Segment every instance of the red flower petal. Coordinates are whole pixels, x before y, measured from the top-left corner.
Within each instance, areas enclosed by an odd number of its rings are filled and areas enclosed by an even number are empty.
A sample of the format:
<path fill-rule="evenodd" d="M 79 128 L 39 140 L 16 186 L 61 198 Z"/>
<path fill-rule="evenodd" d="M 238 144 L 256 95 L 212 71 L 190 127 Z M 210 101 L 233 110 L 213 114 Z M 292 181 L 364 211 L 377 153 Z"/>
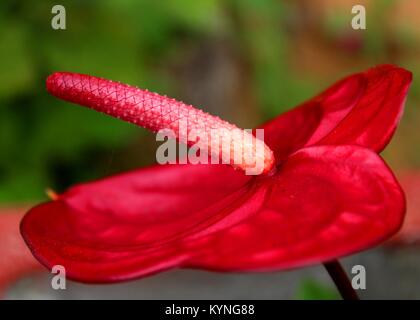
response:
<path fill-rule="evenodd" d="M 189 266 L 227 271 L 240 270 L 273 270 L 296 267 L 329 260 L 365 249 L 386 239 L 399 229 L 403 219 L 405 208 L 404 196 L 395 178 L 378 155 L 368 149 L 352 146 L 318 146 L 300 150 L 289 158 L 273 180 L 269 192 L 270 196 L 263 210 L 243 223 L 229 229 L 202 239 L 194 244 L 195 252 L 199 253 L 194 259 L 189 261 Z"/>
<path fill-rule="evenodd" d="M 22 223 L 22 233 L 35 256 L 49 268 L 56 264 L 66 266 L 67 276 L 81 281 L 92 282 L 116 281 L 140 276 L 163 270 L 178 265 L 189 257 L 189 253 L 182 249 L 182 239 L 190 235 L 206 235 L 236 224 L 254 214 L 260 209 L 265 195 L 264 188 L 249 182 L 250 178 L 228 166 L 216 165 L 209 166 L 195 165 L 171 165 L 167 166 L 157 166 L 74 187 L 54 201 L 35 207 L 25 217 Z"/>
<path fill-rule="evenodd" d="M 352 144 L 367 147 L 379 152 L 387 145 L 393 134 L 401 116 L 405 100 L 412 77 L 411 73 L 401 68 L 390 65 L 380 65 L 365 72 L 352 75 L 340 81 L 316 97 L 296 108 L 274 119 L 263 126 L 265 130 L 265 143 L 274 151 L 276 159 L 282 159 L 289 154 L 304 146 L 333 144 L 331 145 Z"/>
<path fill-rule="evenodd" d="M 178 167 L 156 168 L 138 171 L 134 182 L 129 174 L 73 188 L 56 201 L 41 205 L 31 210 L 22 223 L 22 231 L 34 254 L 49 267 L 55 264 L 65 265 L 69 278 L 87 282 L 113 282 L 143 276 L 177 266 L 224 270 L 260 270 L 290 268 L 331 259 L 366 248 L 383 240 L 399 228 L 404 213 L 404 199 L 398 184 L 379 156 L 366 149 L 350 146 L 334 147 L 322 146 L 303 149 L 292 155 L 274 177 L 258 178 L 241 186 L 240 199 L 235 201 L 237 194 L 224 189 L 218 196 L 211 180 L 204 185 L 205 192 L 193 192 L 202 185 L 177 179 L 161 184 L 159 176 L 175 177 L 183 171 L 176 172 Z M 206 170 L 190 176 L 197 166 L 185 166 L 185 177 L 200 177 L 199 181 L 205 181 Z M 211 166 L 212 170 L 230 169 L 225 178 L 236 173 L 228 167 Z M 125 204 L 138 198 L 131 209 Z M 255 214 L 261 207 L 261 203 L 268 199 L 264 209 Z M 256 191 L 244 191 L 257 184 Z M 222 197 L 223 192 L 232 193 L 227 198 Z M 235 202 L 225 209 L 226 199 L 228 203 Z M 155 183 L 148 179 L 156 175 Z M 269 195 L 265 196 L 268 187 Z"/>
<path fill-rule="evenodd" d="M 41 266 L 37 260 L 32 255 L 30 251 L 26 246 L 19 231 L 19 224 L 26 210 L 22 208 L 0 208 L 0 257 L 0 295 L 11 284 L 16 281 L 21 277 L 30 273 L 41 270 Z"/>

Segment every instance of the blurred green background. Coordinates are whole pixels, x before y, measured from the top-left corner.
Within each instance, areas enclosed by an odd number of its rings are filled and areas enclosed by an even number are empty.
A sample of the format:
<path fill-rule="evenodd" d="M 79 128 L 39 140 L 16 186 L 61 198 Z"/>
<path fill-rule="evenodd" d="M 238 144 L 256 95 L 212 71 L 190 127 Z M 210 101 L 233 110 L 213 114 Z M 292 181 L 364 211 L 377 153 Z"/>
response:
<path fill-rule="evenodd" d="M 154 1 L 147 0 L 35 1 L 1 0 L 0 8 L 0 206 L 19 206 L 45 200 L 47 187 L 60 192 L 75 183 L 154 163 L 156 144 L 154 135 L 128 124 L 59 100 L 47 94 L 45 88 L 45 78 L 54 71 L 70 71 L 100 76 L 145 88 L 188 102 L 245 128 L 250 128 L 301 103 L 343 76 L 382 63 L 395 63 L 413 71 L 414 77 L 404 118 L 395 138 L 383 155 L 397 172 L 420 168 L 420 159 L 418 125 L 420 118 L 420 84 L 416 77 L 420 72 L 420 0 L 379 0 L 363 1 L 305 0 L 291 1 L 269 0 L 180 0 Z M 299 298 L 335 297 L 334 293 L 308 280 L 299 290 Z M 365 4 L 367 12 L 367 30 L 353 30 L 350 25 L 352 17 L 351 7 L 356 4 Z M 66 7 L 66 30 L 53 30 L 51 26 L 51 9 L 56 3 Z"/>
<path fill-rule="evenodd" d="M 255 126 L 307 99 L 343 75 L 383 62 L 397 63 L 416 73 L 420 68 L 419 56 L 420 32 L 416 19 L 420 13 L 419 1 L 364 1 L 368 11 L 367 30 L 355 31 L 350 28 L 352 1 L 205 0 L 131 1 L 61 1 L 67 12 L 67 30 L 52 30 L 50 23 L 53 16 L 51 9 L 57 1 L 0 1 L 0 203 L 16 203 L 43 200 L 46 187 L 61 191 L 73 183 L 99 177 L 150 163 L 154 160 L 154 136 L 117 120 L 65 103 L 46 94 L 44 82 L 48 74 L 55 71 L 73 71 L 109 78 L 170 95 L 198 106 L 247 128 Z M 409 96 L 407 114 L 399 131 L 400 136 L 386 154 L 398 166 L 420 165 L 419 153 L 414 147 L 413 125 L 419 118 L 418 111 L 414 110 L 419 101 L 420 89 L 416 80 Z"/>

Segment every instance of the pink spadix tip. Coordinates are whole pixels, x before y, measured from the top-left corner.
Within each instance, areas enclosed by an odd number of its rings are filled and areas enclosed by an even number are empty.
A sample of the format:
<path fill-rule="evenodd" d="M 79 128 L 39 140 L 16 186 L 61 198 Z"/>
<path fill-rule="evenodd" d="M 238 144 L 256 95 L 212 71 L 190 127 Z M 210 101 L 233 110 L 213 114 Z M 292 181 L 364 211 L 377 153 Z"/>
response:
<path fill-rule="evenodd" d="M 155 132 L 162 130 L 171 130 L 179 141 L 184 142 L 188 145 L 196 147 L 208 154 L 221 160 L 220 163 L 227 163 L 250 174 L 257 174 L 270 172 L 274 165 L 274 158 L 273 153 L 265 143 L 248 132 L 192 106 L 158 94 L 101 78 L 81 74 L 64 72 L 58 72 L 49 76 L 47 80 L 47 90 L 53 95 L 64 100 L 78 104 L 143 127 Z"/>

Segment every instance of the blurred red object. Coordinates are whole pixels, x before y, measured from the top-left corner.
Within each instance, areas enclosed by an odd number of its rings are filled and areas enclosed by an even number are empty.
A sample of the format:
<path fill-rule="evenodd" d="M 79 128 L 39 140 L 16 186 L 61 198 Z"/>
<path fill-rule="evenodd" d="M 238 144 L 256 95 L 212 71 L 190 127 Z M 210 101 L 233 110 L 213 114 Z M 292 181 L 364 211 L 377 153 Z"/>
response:
<path fill-rule="evenodd" d="M 406 171 L 397 175 L 401 185 L 406 195 L 407 209 L 405 221 L 400 231 L 386 243 L 390 245 L 420 245 L 420 171 Z"/>
<path fill-rule="evenodd" d="M 13 283 L 23 276 L 43 269 L 41 265 L 32 255 L 30 251 L 25 244 L 19 230 L 20 222 L 27 208 L 25 207 L 0 207 L 0 261 L 0 297 L 3 295 L 5 290 Z"/>

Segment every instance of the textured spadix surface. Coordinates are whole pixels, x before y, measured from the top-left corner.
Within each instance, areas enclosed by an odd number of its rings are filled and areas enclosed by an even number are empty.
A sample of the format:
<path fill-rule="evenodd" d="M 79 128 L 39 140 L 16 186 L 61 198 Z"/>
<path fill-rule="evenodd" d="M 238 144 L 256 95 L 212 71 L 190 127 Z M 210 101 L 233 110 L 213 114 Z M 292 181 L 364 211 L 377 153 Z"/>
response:
<path fill-rule="evenodd" d="M 190 145 L 195 145 L 207 154 L 212 154 L 218 157 L 220 162 L 224 159 L 235 167 L 250 171 L 254 167 L 261 163 L 261 167 L 258 173 L 269 172 L 274 164 L 274 158 L 272 152 L 262 141 L 257 139 L 251 134 L 219 118 L 171 98 L 116 82 L 96 77 L 73 73 L 55 73 L 47 78 L 47 88 L 50 93 L 62 99 L 82 105 L 135 124 L 155 132 L 162 130 L 171 130 L 180 141 Z M 235 147 L 238 153 L 236 160 L 234 156 Z"/>
<path fill-rule="evenodd" d="M 345 78 L 313 99 L 265 124 L 265 142 L 275 154 L 277 170 L 267 175 L 249 177 L 224 165 L 190 165 L 153 166 L 97 181 L 74 186 L 53 201 L 39 205 L 28 212 L 21 225 L 22 234 L 35 256 L 47 267 L 57 264 L 65 265 L 69 278 L 87 282 L 110 282 L 136 278 L 175 267 L 189 267 L 228 271 L 244 270 L 251 271 L 275 270 L 322 262 L 368 248 L 386 239 L 398 230 L 403 220 L 405 209 L 404 194 L 392 173 L 377 153 L 383 149 L 391 138 L 401 116 L 411 77 L 409 71 L 385 64 Z M 51 81 L 49 90 L 58 96 L 79 103 L 84 103 L 90 93 L 80 101 L 71 86 L 62 86 L 59 81 Z M 98 105 L 107 105 L 108 95 L 94 94 Z M 78 88 L 77 92 L 91 92 L 91 88 Z M 59 94 L 53 92 L 58 86 Z M 122 116 L 120 111 L 113 116 Z"/>

